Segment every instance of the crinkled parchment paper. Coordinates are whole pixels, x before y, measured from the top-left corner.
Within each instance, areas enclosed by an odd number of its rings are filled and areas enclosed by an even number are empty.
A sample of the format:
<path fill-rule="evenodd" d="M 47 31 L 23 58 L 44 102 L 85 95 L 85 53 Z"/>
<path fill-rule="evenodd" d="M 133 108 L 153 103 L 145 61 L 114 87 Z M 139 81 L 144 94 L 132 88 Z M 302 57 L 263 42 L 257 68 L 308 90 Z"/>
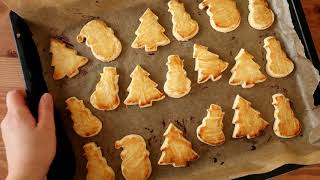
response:
<path fill-rule="evenodd" d="M 248 10 L 248 2 L 244 0 L 236 0 L 241 13 L 242 19 L 240 27 L 231 33 L 220 33 L 213 30 L 209 23 L 209 18 L 205 12 L 198 9 L 199 0 L 184 0 L 186 8 L 199 23 L 200 30 L 197 36 L 188 42 L 179 42 L 175 40 L 171 32 L 172 27 L 171 16 L 168 12 L 167 1 L 163 0 L 137 0 L 133 1 L 115 0 L 70 0 L 66 1 L 58 0 L 32 0 L 26 1 L 4 0 L 10 8 L 26 19 L 31 28 L 41 59 L 45 78 L 50 91 L 54 95 L 55 105 L 61 113 L 63 122 L 73 146 L 77 165 L 75 179 L 85 179 L 86 169 L 86 161 L 83 156 L 82 144 L 93 141 L 102 147 L 103 153 L 116 173 L 116 179 L 123 179 L 120 168 L 121 162 L 119 155 L 120 151 L 114 148 L 114 142 L 126 135 L 134 133 L 142 135 L 146 140 L 153 168 L 151 179 L 222 179 L 233 178 L 250 174 L 267 172 L 288 163 L 304 164 L 306 165 L 320 163 L 320 147 L 318 146 L 320 135 L 320 108 L 313 106 L 313 93 L 319 81 L 318 72 L 305 57 L 303 46 L 294 30 L 287 1 L 283 0 L 273 0 L 269 1 L 276 15 L 276 21 L 272 28 L 265 31 L 258 31 L 251 28 L 247 22 Z M 89 99 L 99 79 L 99 74 L 105 66 L 116 66 L 119 74 L 120 97 L 123 102 L 127 94 L 126 90 L 131 80 L 129 75 L 138 63 L 151 74 L 151 78 L 158 83 L 162 92 L 167 68 L 165 64 L 169 54 L 179 54 L 185 61 L 185 67 L 189 77 L 193 83 L 191 93 L 186 97 L 179 99 L 173 99 L 168 97 L 149 108 L 141 109 L 135 106 L 126 107 L 123 103 L 114 111 L 105 112 L 94 109 L 89 103 Z M 264 73 L 266 61 L 263 46 L 263 39 L 270 35 L 275 35 L 281 40 L 284 47 L 295 63 L 295 70 L 288 78 L 276 79 L 269 77 L 267 81 L 257 85 L 251 89 L 229 86 L 228 81 L 231 75 L 230 70 L 235 63 L 234 58 L 241 48 L 245 48 L 254 55 L 256 62 L 260 64 Z M 76 42 L 76 36 L 82 26 L 89 20 L 99 18 L 103 20 L 111 27 L 122 42 L 123 49 L 121 54 L 117 60 L 109 63 L 104 63 L 94 58 L 89 48 Z M 174 168 L 170 166 L 158 166 L 157 162 L 160 156 L 160 146 L 164 139 L 162 135 L 171 121 L 185 132 L 187 139 L 191 141 L 194 149 L 202 157 L 185 168 Z M 81 54 L 90 58 L 90 62 L 80 70 L 80 74 L 71 79 L 66 78 L 56 82 L 52 78 L 51 58 L 48 49 L 50 36 L 59 36 L 72 45 Z M 233 114 L 232 105 L 237 93 L 252 102 L 253 107 L 260 111 L 262 115 L 271 125 L 262 136 L 252 140 L 241 139 L 237 140 L 230 138 L 233 130 L 232 119 Z M 154 54 L 148 54 L 141 50 L 133 49 L 129 46 L 135 37 L 134 33 L 140 23 L 138 19 L 149 6 L 159 17 L 159 22 L 165 27 L 167 36 L 173 41 L 168 45 L 160 48 Z M 303 122 L 303 133 L 298 137 L 291 139 L 281 139 L 275 136 L 272 130 L 274 108 L 271 104 L 272 100 L 271 96 L 276 93 L 283 93 L 290 98 L 297 117 Z M 86 139 L 77 136 L 72 129 L 72 123 L 69 112 L 65 110 L 65 99 L 72 95 L 84 100 L 86 105 L 103 121 L 103 131 L 95 137 Z M 228 70 L 223 74 L 223 78 L 216 82 L 208 82 L 199 86 L 196 82 L 197 74 L 194 70 L 194 60 L 192 54 L 194 42 L 204 45 L 230 63 Z M 196 128 L 206 114 L 206 110 L 212 102 L 221 105 L 226 114 L 224 120 L 224 129 L 226 136 L 226 144 L 216 147 L 211 147 L 200 142 L 196 137 Z"/>

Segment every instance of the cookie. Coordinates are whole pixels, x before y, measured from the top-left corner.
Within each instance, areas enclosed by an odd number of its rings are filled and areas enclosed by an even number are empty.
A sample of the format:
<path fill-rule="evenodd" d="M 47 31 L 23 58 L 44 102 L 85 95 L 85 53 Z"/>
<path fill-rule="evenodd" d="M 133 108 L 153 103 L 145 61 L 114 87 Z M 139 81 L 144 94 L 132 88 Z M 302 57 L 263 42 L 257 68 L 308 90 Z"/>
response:
<path fill-rule="evenodd" d="M 98 146 L 93 142 L 92 142 L 85 144 L 83 147 L 85 153 L 84 154 L 87 160 L 87 166 L 86 164 L 87 171 L 86 180 L 115 180 L 115 174 L 111 167 L 108 164 L 106 160 L 102 155 L 100 147 L 96 147 Z"/>
<path fill-rule="evenodd" d="M 118 83 L 119 77 L 119 75 L 118 75 L 115 67 L 104 67 L 103 69 L 103 73 L 99 74 L 101 75 L 100 81 L 97 83 L 95 91 L 93 93 L 90 98 L 90 101 L 93 106 L 94 107 L 99 110 L 112 110 L 116 109 L 119 105 L 120 104 L 120 100 L 118 95 L 119 89 Z"/>
<path fill-rule="evenodd" d="M 225 138 L 223 130 L 223 122 L 224 112 L 223 112 L 221 107 L 217 105 L 213 104 L 211 104 L 209 109 L 207 109 L 207 116 L 202 120 L 202 124 L 198 127 L 196 131 L 197 133 L 197 138 L 202 142 L 209 145 L 214 146 L 222 144 L 225 142 Z"/>
<path fill-rule="evenodd" d="M 124 137 L 120 140 L 115 142 L 115 148 L 118 149 L 123 148 L 123 150 L 120 155 L 122 162 L 121 167 L 122 173 L 126 180 L 144 180 L 148 179 L 151 174 L 152 170 L 152 168 L 151 163 L 149 157 L 149 152 L 146 148 L 146 144 L 144 138 L 139 135 L 131 134 L 133 135 L 128 135 Z"/>
<path fill-rule="evenodd" d="M 264 30 L 272 26 L 273 23 L 275 18 L 273 12 L 269 7 L 267 0 L 249 0 L 249 5 L 248 7 L 250 12 L 248 17 L 248 21 L 251 27 L 258 30 Z"/>
<path fill-rule="evenodd" d="M 158 162 L 159 165 L 171 165 L 174 167 L 186 167 L 188 162 L 191 161 L 197 160 L 200 156 L 192 149 L 192 145 L 188 140 L 183 137 L 183 132 L 176 127 L 171 123 L 170 124 L 164 134 L 165 139 L 160 149 L 162 152 L 161 156 Z"/>
<path fill-rule="evenodd" d="M 139 20 L 141 23 L 135 33 L 136 34 L 136 38 L 135 39 L 131 45 L 132 48 L 145 48 L 146 53 L 147 52 L 152 52 L 157 51 L 158 46 L 164 46 L 170 43 L 170 39 L 164 34 L 165 30 L 158 22 L 158 16 L 157 16 L 148 8 L 140 18 Z"/>
<path fill-rule="evenodd" d="M 247 139 L 251 139 L 256 137 L 260 135 L 263 130 L 269 126 L 269 123 L 262 118 L 260 112 L 251 107 L 251 102 L 250 102 L 243 98 L 239 95 L 237 95 L 234 102 L 232 109 L 236 110 L 235 111 L 232 122 L 235 125 L 232 137 L 235 138 L 239 138 L 246 137 Z"/>
<path fill-rule="evenodd" d="M 294 64 L 287 56 L 285 52 L 282 48 L 280 43 L 275 37 L 271 36 L 264 39 L 264 47 L 267 52 L 266 57 L 267 62 L 266 69 L 267 73 L 272 77 L 277 78 L 282 78 L 288 76 L 294 69 Z"/>
<path fill-rule="evenodd" d="M 239 10 L 237 9 L 236 2 L 235 0 L 203 0 L 203 2 L 199 4 L 199 8 L 202 10 L 208 7 L 207 12 L 207 13 L 210 18 L 210 23 L 213 28 L 217 31 L 226 33 L 234 30 L 240 25 L 241 19 Z"/>
<path fill-rule="evenodd" d="M 124 104 L 129 105 L 139 105 L 140 108 L 148 107 L 152 106 L 152 102 L 157 101 L 159 101 L 165 98 L 165 95 L 157 89 L 158 84 L 153 81 L 147 76 L 151 75 L 146 71 L 139 65 L 137 65 L 133 72 L 132 72 L 130 76 L 132 79 L 130 84 L 127 90 L 129 93 L 127 97 L 124 102 Z"/>
<path fill-rule="evenodd" d="M 100 120 L 95 116 L 94 116 L 88 108 L 86 108 L 82 100 L 80 100 L 75 97 L 70 97 L 65 101 L 67 105 L 67 109 L 71 112 L 71 118 L 73 122 L 73 128 L 74 130 L 79 136 L 84 137 L 91 137 L 96 135 L 100 132 L 102 128 L 102 124 Z"/>
<path fill-rule="evenodd" d="M 84 25 L 77 37 L 77 41 L 80 43 L 86 42 L 86 45 L 90 48 L 91 48 L 92 53 L 97 59 L 102 61 L 105 62 L 109 62 L 115 60 L 120 54 L 122 50 L 122 46 L 120 41 L 119 40 L 115 35 L 113 30 L 109 27 L 106 24 L 106 23 L 100 20 L 93 20 Z"/>
<path fill-rule="evenodd" d="M 164 85 L 164 90 L 166 94 L 170 97 L 175 98 L 180 98 L 186 95 L 190 92 L 191 88 L 191 80 L 187 77 L 187 73 L 184 69 L 183 60 L 177 55 L 171 55 L 168 57 L 168 61 L 166 64 L 168 67 L 168 71 L 166 75 L 166 81 Z"/>
<path fill-rule="evenodd" d="M 287 98 L 282 94 L 276 94 L 272 96 L 273 101 L 272 103 L 275 109 L 274 114 L 275 121 L 274 122 L 273 129 L 275 133 L 278 137 L 285 138 L 292 138 L 297 136 L 301 133 L 302 127 L 300 121 L 296 118 L 294 113 L 290 105 L 290 100 Z"/>
<path fill-rule="evenodd" d="M 247 51 L 243 49 L 241 49 L 239 53 L 235 58 L 236 63 L 235 66 L 231 69 L 232 75 L 230 79 L 229 80 L 229 84 L 234 86 L 241 85 L 243 89 L 244 88 L 251 88 L 255 86 L 255 84 L 264 82 L 267 78 L 260 70 L 261 67 L 253 60 L 254 57 Z"/>
<path fill-rule="evenodd" d="M 168 10 L 172 15 L 172 19 L 173 27 L 172 31 L 175 38 L 179 41 L 187 41 L 192 38 L 198 33 L 199 29 L 198 23 L 193 19 L 191 18 L 190 14 L 186 11 L 183 3 L 178 0 L 170 0 L 168 3 L 169 10 Z"/>
<path fill-rule="evenodd" d="M 66 47 L 66 44 L 56 39 L 51 39 L 50 42 L 50 51 L 52 54 L 52 61 L 51 66 L 55 67 L 54 68 L 53 78 L 54 80 L 58 80 L 62 79 L 66 76 L 70 78 L 71 78 L 79 74 L 79 68 L 85 65 L 88 61 L 89 60 L 85 57 L 78 55 L 76 50 Z"/>
<path fill-rule="evenodd" d="M 198 44 L 194 44 L 193 51 L 193 58 L 195 58 L 195 71 L 198 71 L 198 79 L 197 81 L 200 85 L 200 83 L 204 83 L 208 81 L 210 78 L 213 82 L 218 80 L 222 77 L 222 73 L 226 70 L 229 64 L 226 62 L 220 59 L 218 55 L 208 51 L 208 47 L 203 46 Z"/>

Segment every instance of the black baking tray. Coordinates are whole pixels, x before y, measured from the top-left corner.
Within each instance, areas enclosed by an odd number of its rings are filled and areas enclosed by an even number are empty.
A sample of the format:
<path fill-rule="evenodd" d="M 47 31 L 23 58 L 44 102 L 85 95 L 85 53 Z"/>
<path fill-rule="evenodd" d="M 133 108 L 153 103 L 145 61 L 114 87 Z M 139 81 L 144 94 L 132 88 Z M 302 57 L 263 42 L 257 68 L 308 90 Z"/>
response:
<path fill-rule="evenodd" d="M 42 94 L 48 91 L 45 80 L 44 80 L 39 56 L 34 41 L 33 43 L 32 34 L 23 19 L 13 12 L 10 12 L 10 17 L 16 43 L 18 53 L 21 64 L 26 86 L 28 104 L 31 111 L 36 118 L 37 114 L 38 103 Z M 56 122 L 57 144 L 57 153 L 48 173 L 48 180 L 65 179 L 72 179 L 75 168 L 75 163 L 74 156 L 70 142 L 69 142 L 61 122 L 58 115 L 56 115 L 55 124 Z M 288 0 L 289 5 L 294 26 L 304 46 L 307 58 L 311 60 L 315 68 L 317 68 L 320 72 L 320 63 L 311 35 L 303 10 L 300 0 Z M 237 179 L 265 179 L 279 175 L 293 170 L 302 167 L 302 165 L 288 164 L 267 173 L 251 175 L 239 178 Z M 320 105 L 320 88 L 319 84 L 314 94 L 314 101 L 315 105 Z"/>

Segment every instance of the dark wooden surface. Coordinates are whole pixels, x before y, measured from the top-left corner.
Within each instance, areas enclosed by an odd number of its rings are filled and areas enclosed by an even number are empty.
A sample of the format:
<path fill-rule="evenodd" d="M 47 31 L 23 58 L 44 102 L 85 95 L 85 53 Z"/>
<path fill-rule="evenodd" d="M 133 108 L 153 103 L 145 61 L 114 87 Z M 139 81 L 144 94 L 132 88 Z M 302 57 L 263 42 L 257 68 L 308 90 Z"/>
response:
<path fill-rule="evenodd" d="M 5 97 L 7 91 L 11 89 L 22 88 L 24 87 L 23 81 L 21 73 L 20 65 L 17 59 L 16 49 L 15 48 L 10 28 L 10 25 L 8 17 L 8 10 L 0 0 L 0 68 L 0 121 L 2 120 L 6 112 Z M 308 22 L 313 38 L 315 44 L 319 55 L 320 53 L 320 0 L 301 0 Z M 313 165 L 293 171 L 277 177 L 273 179 L 278 179 L 303 180 L 320 179 L 320 165 Z M 0 135 L 0 180 L 5 179 L 7 172 L 7 167 L 4 146 Z"/>

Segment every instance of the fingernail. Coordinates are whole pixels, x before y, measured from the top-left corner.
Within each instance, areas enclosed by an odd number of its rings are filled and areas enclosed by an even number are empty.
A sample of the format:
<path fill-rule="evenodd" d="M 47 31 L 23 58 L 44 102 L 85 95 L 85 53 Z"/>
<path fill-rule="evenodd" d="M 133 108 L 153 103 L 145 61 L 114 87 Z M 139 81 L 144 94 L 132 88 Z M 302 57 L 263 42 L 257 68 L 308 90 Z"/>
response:
<path fill-rule="evenodd" d="M 42 98 L 43 98 L 44 103 L 49 104 L 47 103 L 52 103 L 52 98 L 51 94 L 47 93 L 45 93 Z"/>

